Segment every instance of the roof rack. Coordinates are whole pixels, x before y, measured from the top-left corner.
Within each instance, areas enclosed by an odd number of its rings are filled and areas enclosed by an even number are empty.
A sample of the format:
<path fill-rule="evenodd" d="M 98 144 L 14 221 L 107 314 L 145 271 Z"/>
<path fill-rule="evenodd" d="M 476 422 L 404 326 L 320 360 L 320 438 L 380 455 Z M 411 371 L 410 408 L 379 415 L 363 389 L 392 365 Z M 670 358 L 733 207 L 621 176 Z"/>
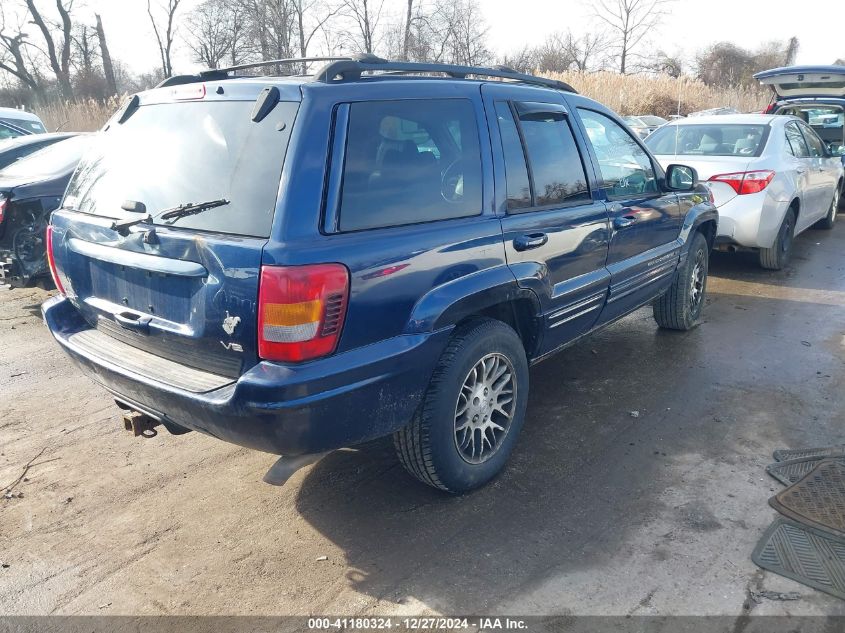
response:
<path fill-rule="evenodd" d="M 211 69 L 198 73 L 203 77 L 209 75 L 216 76 L 219 74 L 226 74 L 238 71 L 266 66 L 280 65 L 285 64 L 298 64 L 318 62 L 331 62 L 345 60 L 352 60 L 353 58 L 346 56 L 325 56 L 321 57 L 313 57 L 291 58 L 278 59 L 247 63 L 219 69 Z"/>
<path fill-rule="evenodd" d="M 304 64 L 316 62 L 329 62 L 313 76 L 313 80 L 325 83 L 330 83 L 360 79 L 363 73 L 376 72 L 393 75 L 401 75 L 435 73 L 444 74 L 450 77 L 462 79 L 468 76 L 491 77 L 510 80 L 578 94 L 570 84 L 560 81 L 521 73 L 505 66 L 485 67 L 423 62 L 390 61 L 371 54 L 361 54 L 353 57 L 339 56 L 292 58 L 278 59 L 247 63 L 220 69 L 208 69 L 193 75 L 177 75 L 166 79 L 157 85 L 156 88 L 206 81 L 214 81 L 232 78 L 231 73 L 248 69 L 286 64 Z"/>
<path fill-rule="evenodd" d="M 468 76 L 494 77 L 576 93 L 578 92 L 570 85 L 561 81 L 520 73 L 506 66 L 484 67 L 422 62 L 389 61 L 373 55 L 360 55 L 353 58 L 344 58 L 333 61 L 320 69 L 314 77 L 315 81 L 330 83 L 337 81 L 354 80 L 360 79 L 364 72 L 385 72 L 393 74 L 408 74 L 439 73 L 462 79 Z"/>

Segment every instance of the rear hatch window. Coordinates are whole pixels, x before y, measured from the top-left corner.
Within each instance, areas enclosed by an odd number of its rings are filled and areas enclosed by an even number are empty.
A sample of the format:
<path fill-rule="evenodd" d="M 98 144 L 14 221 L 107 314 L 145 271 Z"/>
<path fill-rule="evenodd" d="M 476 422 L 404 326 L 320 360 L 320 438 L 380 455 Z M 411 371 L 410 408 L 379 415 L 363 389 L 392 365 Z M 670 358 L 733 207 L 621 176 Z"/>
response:
<path fill-rule="evenodd" d="M 137 218 L 141 214 L 122 210 L 125 200 L 143 203 L 156 224 L 255 237 L 269 237 L 289 131 L 299 103 L 280 102 L 269 117 L 257 123 L 250 116 L 255 101 L 204 101 L 142 105 L 122 124 L 114 122 L 97 137 L 91 150 L 86 153 L 68 187 L 63 206 L 85 213 L 123 220 Z M 227 204 L 198 213 L 166 220 L 156 217 L 169 209 L 188 203 L 201 203 L 212 200 L 228 200 Z M 277 130 L 280 121 L 286 122 L 286 131 Z"/>
<path fill-rule="evenodd" d="M 697 156 L 718 156 L 757 157 L 762 153 L 769 130 L 767 125 L 716 124 L 708 125 L 692 124 L 694 125 L 676 125 L 663 127 L 655 131 L 645 142 L 648 148 L 656 155 Z"/>

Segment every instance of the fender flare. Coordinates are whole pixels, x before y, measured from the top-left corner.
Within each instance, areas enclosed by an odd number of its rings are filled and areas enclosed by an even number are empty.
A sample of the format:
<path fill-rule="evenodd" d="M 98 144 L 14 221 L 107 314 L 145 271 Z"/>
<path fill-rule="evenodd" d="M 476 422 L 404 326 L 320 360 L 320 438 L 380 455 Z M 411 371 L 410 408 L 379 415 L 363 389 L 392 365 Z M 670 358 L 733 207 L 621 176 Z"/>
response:
<path fill-rule="evenodd" d="M 431 332 L 453 327 L 463 319 L 495 305 L 521 300 L 530 301 L 532 308 L 532 316 L 537 317 L 541 314 L 540 303 L 535 293 L 529 289 L 520 287 L 512 272 L 506 264 L 503 264 L 468 274 L 433 288 L 420 299 L 413 308 L 403 334 L 413 334 Z"/>

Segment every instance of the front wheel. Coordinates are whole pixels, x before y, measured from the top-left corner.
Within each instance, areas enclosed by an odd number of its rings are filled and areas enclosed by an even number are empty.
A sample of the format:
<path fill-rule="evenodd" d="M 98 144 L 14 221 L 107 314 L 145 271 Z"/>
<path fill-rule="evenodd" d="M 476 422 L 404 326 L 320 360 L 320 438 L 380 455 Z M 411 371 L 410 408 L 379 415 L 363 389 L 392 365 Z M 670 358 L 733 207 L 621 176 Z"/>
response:
<path fill-rule="evenodd" d="M 410 424 L 394 433 L 394 444 L 399 460 L 409 473 L 424 483 L 451 493 L 462 493 L 485 484 L 503 468 L 513 448 L 523 423 L 528 395 L 528 364 L 522 342 L 514 330 L 500 321 L 484 319 L 461 326 L 451 338 L 436 367 L 420 407 Z"/>
<path fill-rule="evenodd" d="M 709 246 L 707 240 L 699 231 L 691 237 L 690 249 L 684 265 L 679 268 L 670 289 L 653 303 L 653 311 L 654 319 L 661 328 L 685 331 L 694 327 L 699 320 L 703 306 L 709 265 Z"/>

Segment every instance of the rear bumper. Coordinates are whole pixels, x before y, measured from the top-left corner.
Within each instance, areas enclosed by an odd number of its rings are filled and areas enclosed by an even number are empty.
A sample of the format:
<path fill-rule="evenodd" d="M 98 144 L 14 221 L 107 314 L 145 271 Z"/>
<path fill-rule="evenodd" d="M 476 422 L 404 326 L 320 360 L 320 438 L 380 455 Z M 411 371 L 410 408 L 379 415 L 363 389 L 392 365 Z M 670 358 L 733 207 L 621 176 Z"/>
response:
<path fill-rule="evenodd" d="M 359 443 L 392 433 L 409 422 L 427 387 L 430 376 L 449 336 L 449 329 L 427 334 L 397 336 L 372 345 L 299 365 L 260 362 L 234 381 L 206 392 L 190 391 L 140 374 L 122 365 L 115 357 L 78 344 L 78 334 L 90 328 L 67 298 L 59 296 L 46 301 L 41 309 L 46 323 L 56 340 L 83 371 L 122 402 L 152 417 L 246 447 L 275 454 L 294 455 L 321 452 Z"/>
<path fill-rule="evenodd" d="M 766 190 L 755 194 L 739 195 L 718 207 L 719 217 L 717 236 L 720 242 L 729 241 L 745 247 L 758 248 L 770 248 L 774 242 L 784 216 L 789 205 L 789 201 L 780 201 Z"/>

